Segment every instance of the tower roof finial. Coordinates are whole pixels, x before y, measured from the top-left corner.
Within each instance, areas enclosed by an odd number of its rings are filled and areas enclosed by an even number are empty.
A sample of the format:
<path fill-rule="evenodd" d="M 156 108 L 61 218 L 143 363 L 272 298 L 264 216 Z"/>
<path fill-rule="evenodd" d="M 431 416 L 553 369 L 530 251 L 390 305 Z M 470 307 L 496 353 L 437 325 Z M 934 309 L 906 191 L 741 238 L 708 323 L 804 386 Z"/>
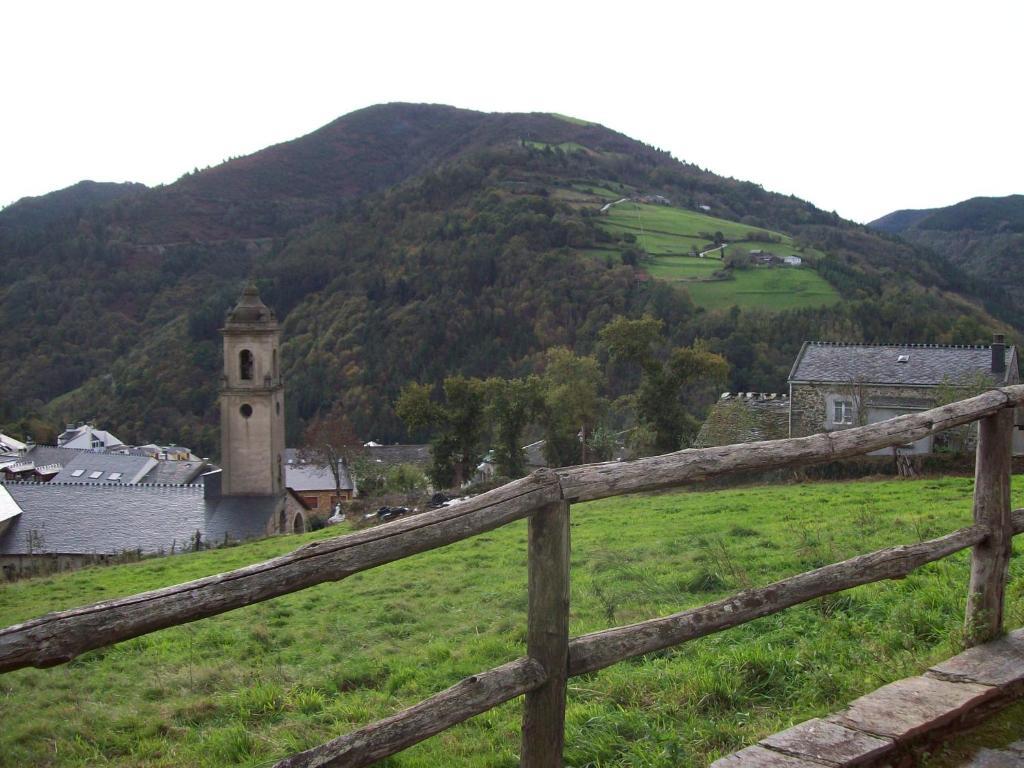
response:
<path fill-rule="evenodd" d="M 236 306 L 230 311 L 227 317 L 227 324 L 250 324 L 254 323 L 269 324 L 277 323 L 273 312 L 260 299 L 258 290 L 254 280 L 250 279 L 243 291 Z"/>

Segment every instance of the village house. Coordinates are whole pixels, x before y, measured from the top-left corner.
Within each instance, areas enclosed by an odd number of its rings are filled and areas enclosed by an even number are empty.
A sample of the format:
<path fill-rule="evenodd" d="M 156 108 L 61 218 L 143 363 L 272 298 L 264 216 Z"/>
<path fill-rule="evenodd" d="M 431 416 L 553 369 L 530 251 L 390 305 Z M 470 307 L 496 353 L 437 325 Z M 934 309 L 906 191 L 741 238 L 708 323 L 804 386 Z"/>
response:
<path fill-rule="evenodd" d="M 0 433 L 0 454 L 11 453 L 15 453 L 19 451 L 23 451 L 27 448 L 27 444 L 17 440 L 5 434 Z"/>
<path fill-rule="evenodd" d="M 351 500 L 356 492 L 355 484 L 347 465 L 341 461 L 338 466 L 340 489 L 336 486 L 336 481 L 330 467 L 303 459 L 301 452 L 294 449 L 287 449 L 285 454 L 286 462 L 285 481 L 287 489 L 297 497 L 307 509 L 321 517 L 329 517 L 336 512 L 341 502 Z"/>
<path fill-rule="evenodd" d="M 753 249 L 749 251 L 749 258 L 751 263 L 755 265 L 770 265 L 778 261 L 778 257 L 771 252 L 761 249 Z"/>
<path fill-rule="evenodd" d="M 943 396 L 965 397 L 975 391 L 1019 382 L 1017 349 L 1006 345 L 1002 335 L 996 335 L 992 345 L 938 345 L 934 344 L 872 345 L 805 341 L 792 367 L 789 377 L 789 435 L 796 437 L 879 422 L 901 415 L 929 409 L 938 405 Z M 928 436 L 904 448 L 905 453 L 930 453 L 935 446 L 935 436 Z M 1021 432 L 1015 429 L 1015 444 L 1021 448 Z"/>
<path fill-rule="evenodd" d="M 724 393 L 712 407 L 694 442 L 695 448 L 808 435 L 869 424 L 935 407 L 945 400 L 965 397 L 987 388 L 1019 383 L 1018 352 L 998 334 L 991 345 L 940 345 L 932 344 L 876 345 L 805 341 L 790 371 L 788 394 Z M 929 453 L 943 443 L 949 449 L 968 449 L 970 440 L 955 446 L 948 435 L 926 437 L 901 449 L 899 453 Z M 1014 454 L 1024 455 L 1024 432 L 1019 425 L 1014 431 Z"/>
<path fill-rule="evenodd" d="M 100 451 L 123 446 L 123 442 L 109 432 L 97 429 L 94 425 L 87 423 L 67 424 L 65 431 L 60 434 L 57 439 L 57 446 L 64 448 Z"/>
<path fill-rule="evenodd" d="M 32 446 L 14 458 L 33 465 L 60 464 L 58 474 L 50 483 L 6 481 L 0 486 L 0 567 L 7 578 L 39 569 L 56 570 L 107 561 L 127 553 L 154 554 L 190 550 L 279 533 L 304 531 L 310 511 L 295 494 L 286 491 L 284 461 L 284 389 L 278 368 L 280 329 L 273 314 L 260 300 L 254 286 L 248 286 L 222 328 L 224 361 L 220 400 L 223 469 L 211 469 L 203 462 L 162 460 L 137 451 L 103 452 L 119 440 L 86 424 L 65 431 L 64 447 Z M 190 482 L 146 482 L 159 467 L 165 467 L 164 478 Z M 87 444 L 76 450 L 77 442 L 84 437 Z M 204 471 L 198 478 L 190 473 Z"/>

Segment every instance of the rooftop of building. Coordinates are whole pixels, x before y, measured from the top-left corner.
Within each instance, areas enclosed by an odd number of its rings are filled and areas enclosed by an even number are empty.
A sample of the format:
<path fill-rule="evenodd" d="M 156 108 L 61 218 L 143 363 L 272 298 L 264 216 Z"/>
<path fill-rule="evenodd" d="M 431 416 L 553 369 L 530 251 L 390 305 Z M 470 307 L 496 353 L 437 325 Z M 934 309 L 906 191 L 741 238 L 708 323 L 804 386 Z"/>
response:
<path fill-rule="evenodd" d="M 1003 346 L 1002 371 L 993 372 L 993 345 L 885 344 L 868 344 L 810 341 L 804 343 L 789 375 L 790 382 L 856 383 L 919 386 L 936 386 L 946 383 L 956 385 L 984 377 L 995 385 L 1010 383 L 1017 378 L 1017 352 L 1014 346 Z"/>
<path fill-rule="evenodd" d="M 139 551 L 150 554 L 180 551 L 193 546 L 198 531 L 201 543 L 212 545 L 264 536 L 271 518 L 281 507 L 281 497 L 235 497 L 205 498 L 203 487 L 198 485 L 26 483 L 0 483 L 0 511 L 11 521 L 0 537 L 0 555 L 61 554 L 119 554 L 126 551 Z"/>

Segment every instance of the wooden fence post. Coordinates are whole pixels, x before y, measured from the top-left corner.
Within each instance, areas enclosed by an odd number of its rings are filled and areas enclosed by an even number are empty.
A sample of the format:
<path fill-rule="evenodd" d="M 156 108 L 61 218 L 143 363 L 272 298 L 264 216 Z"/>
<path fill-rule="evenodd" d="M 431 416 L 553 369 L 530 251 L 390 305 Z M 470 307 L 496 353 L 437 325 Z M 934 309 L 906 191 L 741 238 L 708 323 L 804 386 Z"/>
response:
<path fill-rule="evenodd" d="M 565 703 L 568 662 L 569 558 L 569 504 L 563 500 L 540 507 L 529 520 L 528 571 L 528 618 L 527 655 L 543 665 L 548 677 L 545 684 L 525 695 L 520 766 L 524 768 L 562 768 Z"/>
<path fill-rule="evenodd" d="M 975 645 L 986 642 L 1002 633 L 1005 586 L 1008 578 L 1009 560 L 1012 548 L 1013 531 L 1010 512 L 1010 486 L 1013 414 L 1012 409 L 1004 409 L 979 421 L 974 490 L 974 522 L 988 528 L 989 536 L 973 548 L 965 624 L 967 645 Z"/>

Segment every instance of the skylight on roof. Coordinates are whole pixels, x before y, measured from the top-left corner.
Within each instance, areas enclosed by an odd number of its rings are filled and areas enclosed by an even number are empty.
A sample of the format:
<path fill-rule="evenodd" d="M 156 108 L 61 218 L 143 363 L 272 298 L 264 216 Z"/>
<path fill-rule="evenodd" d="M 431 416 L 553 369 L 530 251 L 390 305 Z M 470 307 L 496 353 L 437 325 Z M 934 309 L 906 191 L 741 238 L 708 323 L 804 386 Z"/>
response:
<path fill-rule="evenodd" d="M 90 473 L 89 478 L 92 479 L 98 479 L 103 475 L 102 471 L 95 471 Z"/>
<path fill-rule="evenodd" d="M 909 355 L 905 354 L 902 354 L 898 356 L 897 361 L 899 363 L 905 363 L 909 362 Z"/>
<path fill-rule="evenodd" d="M 119 472 L 113 472 L 108 475 L 108 480 L 120 480 L 123 473 Z"/>
<path fill-rule="evenodd" d="M 74 470 L 71 474 L 72 477 L 79 477 L 83 475 L 84 474 L 84 470 L 78 469 Z"/>

